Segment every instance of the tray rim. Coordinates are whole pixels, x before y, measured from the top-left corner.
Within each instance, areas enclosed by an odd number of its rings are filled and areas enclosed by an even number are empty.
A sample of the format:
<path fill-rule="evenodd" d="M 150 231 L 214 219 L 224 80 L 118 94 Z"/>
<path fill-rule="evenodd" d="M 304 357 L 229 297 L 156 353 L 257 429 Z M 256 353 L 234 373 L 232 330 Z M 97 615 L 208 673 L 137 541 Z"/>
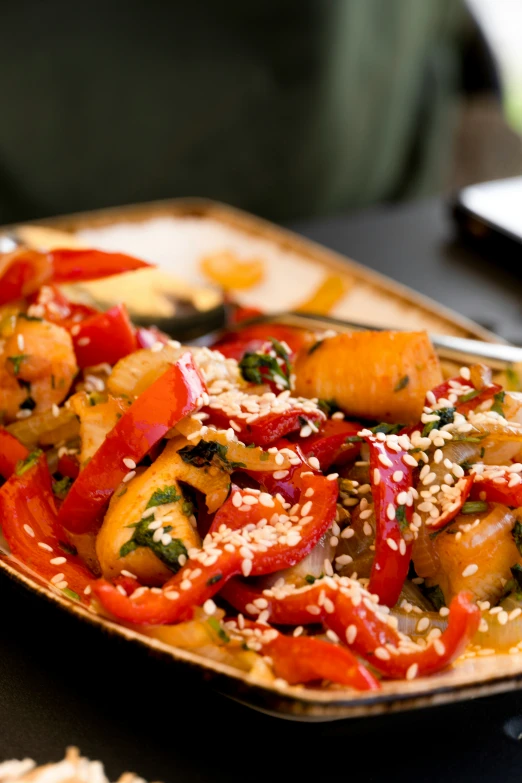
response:
<path fill-rule="evenodd" d="M 4 557 L 0 557 L 0 570 L 32 592 L 40 594 L 55 604 L 108 633 L 115 634 L 171 660 L 187 664 L 198 670 L 202 677 L 212 678 L 218 690 L 244 704 L 267 713 L 294 720 L 323 721 L 375 715 L 438 705 L 522 689 L 522 662 L 518 672 L 493 674 L 485 679 L 439 685 L 433 678 L 434 687 L 420 692 L 386 693 L 365 698 L 348 690 L 346 698 L 338 698 L 339 691 L 287 690 L 254 681 L 248 674 L 190 652 L 169 646 L 157 640 L 138 633 L 91 611 L 41 584 Z M 339 253 L 281 226 L 237 208 L 214 200 L 196 197 L 182 197 L 79 212 L 0 226 L 0 232 L 16 230 L 18 226 L 36 225 L 73 231 L 123 221 L 139 222 L 159 216 L 178 215 L 197 216 L 215 219 L 248 233 L 275 243 L 281 247 L 374 286 L 378 289 L 441 320 L 461 333 L 486 341 L 502 341 L 497 335 L 424 295 Z"/>

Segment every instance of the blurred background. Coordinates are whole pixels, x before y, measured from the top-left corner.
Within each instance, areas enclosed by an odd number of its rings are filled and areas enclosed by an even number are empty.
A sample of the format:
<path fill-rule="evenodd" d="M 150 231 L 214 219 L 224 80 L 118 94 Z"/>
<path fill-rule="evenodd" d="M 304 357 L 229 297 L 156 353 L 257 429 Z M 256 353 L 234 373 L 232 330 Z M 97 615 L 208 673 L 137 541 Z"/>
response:
<path fill-rule="evenodd" d="M 2 43 L 0 57 L 0 223 L 172 196 L 211 196 L 279 221 L 350 211 L 370 205 L 450 192 L 464 184 L 522 174 L 522 0 L 236 0 L 176 2 L 157 0 L 91 0 L 87 3 L 21 0 L 2 5 Z"/>

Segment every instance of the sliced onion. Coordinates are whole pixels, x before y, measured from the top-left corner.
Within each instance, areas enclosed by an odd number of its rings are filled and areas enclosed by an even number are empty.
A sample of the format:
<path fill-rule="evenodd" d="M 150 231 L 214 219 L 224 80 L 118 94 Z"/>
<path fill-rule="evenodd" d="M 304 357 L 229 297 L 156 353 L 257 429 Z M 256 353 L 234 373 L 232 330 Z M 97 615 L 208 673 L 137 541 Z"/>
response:
<path fill-rule="evenodd" d="M 414 542 L 412 550 L 412 558 L 416 572 L 420 577 L 427 578 L 431 578 L 436 576 L 440 569 L 440 560 L 437 553 L 429 530 L 424 523 L 418 529 L 418 535 Z"/>
<path fill-rule="evenodd" d="M 506 652 L 510 649 L 516 647 L 522 640 L 522 614 L 517 616 L 516 618 L 503 624 L 499 620 L 499 614 L 492 615 L 487 611 L 483 613 L 483 621 L 479 629 L 473 638 L 472 642 L 479 645 L 484 648 L 490 648 L 500 652 Z M 485 629 L 484 621 L 487 626 L 487 630 L 483 630 Z"/>
<path fill-rule="evenodd" d="M 308 583 L 307 576 L 311 576 L 317 578 L 325 574 L 325 559 L 331 563 L 336 551 L 330 542 L 332 534 L 329 530 L 319 541 L 312 551 L 299 563 L 290 568 L 268 575 L 259 580 L 259 585 L 266 589 L 272 586 L 282 578 L 285 582 L 294 584 L 298 587 L 304 586 Z"/>
<path fill-rule="evenodd" d="M 399 607 L 391 610 L 391 615 L 397 618 L 398 624 L 398 630 L 414 639 L 427 639 L 431 631 L 435 628 L 444 631 L 447 626 L 447 620 L 441 616 L 438 612 L 430 611 L 417 612 L 413 611 L 408 612 L 404 609 Z M 426 618 L 430 624 L 424 627 Z M 422 630 L 419 630 L 419 622 L 424 621 L 421 625 Z"/>
<path fill-rule="evenodd" d="M 398 602 L 399 606 L 403 600 L 420 609 L 425 612 L 433 612 L 433 606 L 429 600 L 421 591 L 419 587 L 410 580 L 406 580 L 403 586 Z"/>
<path fill-rule="evenodd" d="M 341 535 L 336 551 L 336 557 L 346 555 L 351 557 L 352 561 L 338 568 L 338 572 L 342 575 L 350 576 L 355 571 L 360 578 L 369 578 L 375 554 L 375 529 L 376 525 L 372 507 L 370 505 L 364 510 L 371 510 L 372 514 L 363 521 L 360 516 L 361 512 L 359 504 L 352 513 L 349 530 L 353 530 L 353 535 L 347 539 Z M 370 529 L 372 532 L 365 532 L 365 528 Z"/>
<path fill-rule="evenodd" d="M 51 410 L 36 414 L 8 425 L 6 429 L 28 448 L 32 449 L 38 445 L 51 445 L 77 437 L 80 429 L 78 420 L 74 412 L 67 408 L 60 408 L 56 417 Z"/>

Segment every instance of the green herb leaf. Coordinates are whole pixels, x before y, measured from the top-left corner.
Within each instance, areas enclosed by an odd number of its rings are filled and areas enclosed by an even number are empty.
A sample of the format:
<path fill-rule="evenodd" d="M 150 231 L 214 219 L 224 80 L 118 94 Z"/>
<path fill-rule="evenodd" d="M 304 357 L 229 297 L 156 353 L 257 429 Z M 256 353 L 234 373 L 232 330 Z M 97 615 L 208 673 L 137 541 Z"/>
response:
<path fill-rule="evenodd" d="M 23 361 L 29 358 L 29 355 L 25 354 L 16 355 L 7 357 L 7 361 L 11 362 L 13 366 L 13 371 L 16 377 L 19 374 L 21 367 Z"/>
<path fill-rule="evenodd" d="M 447 407 L 432 411 L 433 413 L 439 416 L 439 420 L 430 422 L 425 425 L 421 433 L 422 437 L 427 437 L 432 430 L 436 428 L 439 429 L 444 426 L 453 422 L 456 410 L 455 407 Z"/>
<path fill-rule="evenodd" d="M 398 522 L 401 531 L 405 530 L 409 526 L 406 518 L 406 504 L 401 505 L 397 506 L 396 513 L 396 518 Z"/>
<path fill-rule="evenodd" d="M 222 573 L 218 573 L 211 577 L 206 582 L 207 586 L 211 586 L 219 582 L 223 577 Z"/>
<path fill-rule="evenodd" d="M 404 375 L 398 382 L 394 389 L 395 394 L 396 393 L 402 390 L 408 386 L 410 380 L 408 375 Z"/>
<path fill-rule="evenodd" d="M 439 585 L 434 585 L 430 587 L 424 584 L 420 586 L 422 592 L 431 602 L 436 610 L 439 611 L 441 608 L 446 606 L 444 595 L 442 590 Z"/>
<path fill-rule="evenodd" d="M 179 495 L 176 488 L 174 485 L 168 486 L 155 490 L 148 502 L 146 506 L 146 509 L 171 503 L 175 502 L 181 499 L 181 495 Z"/>
<path fill-rule="evenodd" d="M 472 466 L 473 468 L 473 463 L 468 460 L 464 460 L 459 464 L 462 469 L 466 471 L 471 470 Z"/>
<path fill-rule="evenodd" d="M 74 556 L 78 555 L 77 551 L 76 547 L 75 547 L 71 545 L 67 542 L 61 541 L 60 540 L 58 545 L 61 550 L 67 554 Z"/>
<path fill-rule="evenodd" d="M 19 313 L 17 318 L 22 319 L 31 322 L 42 322 L 43 320 L 42 318 L 29 315 L 26 313 Z"/>
<path fill-rule="evenodd" d="M 308 355 L 312 354 L 322 345 L 324 341 L 322 340 L 314 343 L 308 350 Z"/>
<path fill-rule="evenodd" d="M 491 411 L 495 412 L 501 416 L 504 416 L 504 412 L 503 405 L 505 397 L 505 392 L 501 391 L 494 395 L 494 402 L 491 408 Z"/>
<path fill-rule="evenodd" d="M 327 400 L 325 399 L 318 399 L 317 405 L 329 418 L 336 412 L 341 410 L 336 403 L 334 399 Z"/>
<path fill-rule="evenodd" d="M 260 384 L 270 381 L 284 389 L 290 389 L 290 374 L 291 368 L 289 355 L 281 343 L 274 338 L 269 338 L 275 356 L 259 353 L 253 353 L 247 352 L 243 357 L 239 363 L 239 368 L 244 379 L 253 383 Z"/>
<path fill-rule="evenodd" d="M 466 501 L 463 505 L 460 513 L 465 515 L 482 513 L 488 510 L 488 503 L 484 501 Z"/>
<path fill-rule="evenodd" d="M 230 471 L 240 468 L 245 468 L 247 464 L 240 462 L 233 462 L 228 460 L 226 455 L 228 450 L 226 446 L 215 441 L 201 441 L 194 447 L 187 446 L 179 450 L 178 454 L 183 461 L 196 467 L 200 468 L 209 466 L 217 461 L 218 465 Z"/>
<path fill-rule="evenodd" d="M 187 550 L 181 539 L 173 539 L 168 545 L 164 545 L 159 541 L 154 541 L 154 535 L 155 531 L 148 529 L 152 519 L 148 517 L 139 521 L 132 536 L 120 549 L 119 556 L 124 557 L 134 551 L 139 547 L 148 547 L 169 569 L 175 573 L 180 569 L 179 561 L 179 557 L 183 555 L 187 556 Z M 164 532 L 168 532 L 166 527 Z"/>
<path fill-rule="evenodd" d="M 209 617 L 207 621 L 209 625 L 212 629 L 224 643 L 228 643 L 230 640 L 230 638 L 226 632 L 217 618 L 213 617 Z"/>
<path fill-rule="evenodd" d="M 522 524 L 518 521 L 516 521 L 512 533 L 513 538 L 518 550 L 521 555 L 522 553 Z"/>
<path fill-rule="evenodd" d="M 481 392 L 478 390 L 474 389 L 474 390 L 468 393 L 461 396 L 459 396 L 459 403 L 462 402 L 466 402 L 471 400 L 479 396 Z"/>
<path fill-rule="evenodd" d="M 404 428 L 404 424 L 393 424 L 382 422 L 369 429 L 374 434 L 380 433 L 389 434 L 397 434 Z M 356 435 L 347 437 L 345 441 L 347 443 L 353 443 L 364 442 L 364 438 Z"/>
<path fill-rule="evenodd" d="M 515 580 L 517 592 L 522 591 L 522 566 L 518 563 L 511 567 L 510 569 L 514 582 Z"/>
<path fill-rule="evenodd" d="M 61 480 L 53 481 L 52 488 L 53 492 L 55 496 L 62 500 L 65 498 L 72 484 L 72 479 L 69 477 L 63 477 Z"/>
<path fill-rule="evenodd" d="M 78 601 L 80 601 L 80 596 L 74 591 L 69 588 L 64 588 L 62 591 L 64 594 L 73 600 Z"/>
<path fill-rule="evenodd" d="M 39 448 L 33 451 L 23 460 L 18 461 L 16 467 L 15 472 L 18 476 L 22 475 L 32 468 L 38 461 L 43 452 Z"/>

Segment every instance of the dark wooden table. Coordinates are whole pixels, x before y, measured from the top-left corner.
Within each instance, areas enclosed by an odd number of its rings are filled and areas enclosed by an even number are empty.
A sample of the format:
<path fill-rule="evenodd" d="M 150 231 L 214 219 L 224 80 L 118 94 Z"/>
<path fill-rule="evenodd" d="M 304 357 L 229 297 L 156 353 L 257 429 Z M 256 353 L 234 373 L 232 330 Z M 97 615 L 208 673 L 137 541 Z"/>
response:
<path fill-rule="evenodd" d="M 149 658 L 140 648 L 109 638 L 2 578 L 2 621 L 0 625 L 0 758 L 32 756 L 41 762 L 60 758 L 66 745 L 74 744 L 91 757 L 103 760 L 112 778 L 129 768 L 149 779 L 167 783 L 221 781 L 307 781 L 331 777 L 375 781 L 403 780 L 440 781 L 520 781 L 522 745 L 506 733 L 505 724 L 511 720 L 509 731 L 516 736 L 522 731 L 522 695 L 516 693 L 408 714 L 326 724 L 302 724 L 270 718 L 225 699 L 183 669 Z M 511 338 L 522 343 L 522 320 L 519 306 L 522 282 L 500 271 L 497 262 L 484 260 L 451 242 L 451 231 L 440 204 L 433 202 L 369 212 L 353 217 L 311 221 L 294 226 L 303 233 L 403 281 Z"/>

